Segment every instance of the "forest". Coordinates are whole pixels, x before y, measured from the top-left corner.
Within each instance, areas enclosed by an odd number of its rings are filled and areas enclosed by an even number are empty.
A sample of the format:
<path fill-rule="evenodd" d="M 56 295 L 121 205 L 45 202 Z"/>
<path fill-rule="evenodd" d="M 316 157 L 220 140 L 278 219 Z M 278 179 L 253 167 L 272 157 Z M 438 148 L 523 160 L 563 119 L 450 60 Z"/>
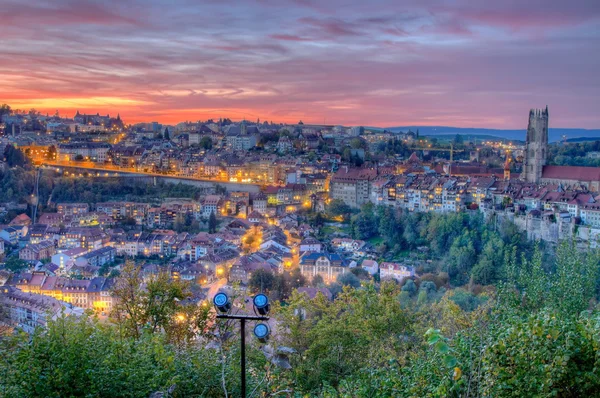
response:
<path fill-rule="evenodd" d="M 550 164 L 558 165 L 577 166 L 600 167 L 600 158 L 598 158 L 587 156 L 591 152 L 600 152 L 600 141 L 594 141 L 590 142 L 586 142 L 550 145 L 549 148 L 548 159 L 550 160 Z"/>

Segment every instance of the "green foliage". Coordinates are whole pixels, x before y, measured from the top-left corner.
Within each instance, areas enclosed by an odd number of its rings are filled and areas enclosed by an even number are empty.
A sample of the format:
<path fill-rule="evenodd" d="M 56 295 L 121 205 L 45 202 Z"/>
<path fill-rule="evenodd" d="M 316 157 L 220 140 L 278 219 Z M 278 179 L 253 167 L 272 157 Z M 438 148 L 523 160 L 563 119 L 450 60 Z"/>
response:
<path fill-rule="evenodd" d="M 277 316 L 281 323 L 277 333 L 284 344 L 295 349 L 299 353 L 293 359 L 293 377 L 300 389 L 308 392 L 317 390 L 323 385 L 338 386 L 341 380 L 366 366 L 372 366 L 387 362 L 401 352 L 405 343 L 403 335 L 411 330 L 407 313 L 398 306 L 395 298 L 399 292 L 394 284 L 385 284 L 378 295 L 373 286 L 358 290 L 346 288 L 333 303 L 328 301 L 320 294 L 313 301 L 296 294 L 292 295 L 287 306 L 277 308 Z"/>
<path fill-rule="evenodd" d="M 326 212 L 329 217 L 346 216 L 352 212 L 352 209 L 341 200 L 339 199 L 335 199 L 330 202 L 326 208 Z"/>
<path fill-rule="evenodd" d="M 7 145 L 4 150 L 3 156 L 9 167 L 23 167 L 30 162 L 20 149 L 15 148 L 13 145 Z"/>
<path fill-rule="evenodd" d="M 565 145 L 549 145 L 549 151 L 548 158 L 551 164 L 558 165 L 582 166 L 593 167 L 600 167 L 600 159 L 589 157 L 586 155 L 590 152 L 596 152 L 600 151 L 600 141 L 571 143 Z"/>
<path fill-rule="evenodd" d="M 209 233 L 216 233 L 217 229 L 217 221 L 216 216 L 214 211 L 212 212 L 211 213 L 209 218 L 208 225 Z"/>
<path fill-rule="evenodd" d="M 337 280 L 338 284 L 339 283 L 343 286 L 350 286 L 354 288 L 359 288 L 361 285 L 360 279 L 353 273 L 349 272 L 338 275 Z"/>
<path fill-rule="evenodd" d="M 20 257 L 12 255 L 6 258 L 5 264 L 5 268 L 8 270 L 16 273 L 21 271 L 27 268 L 29 264 L 25 261 L 18 258 Z"/>
<path fill-rule="evenodd" d="M 135 181 L 124 184 L 122 180 L 75 179 L 71 178 L 56 179 L 52 191 L 52 199 L 56 202 L 71 202 L 80 201 L 88 203 L 93 203 L 111 200 L 126 200 L 139 202 L 143 201 L 154 200 L 159 200 L 165 198 L 184 198 L 197 199 L 204 193 L 203 189 L 189 185 L 179 183 L 175 184 L 159 182 L 155 185 Z"/>
<path fill-rule="evenodd" d="M 203 136 L 205 137 L 202 137 L 199 143 L 200 147 L 206 149 L 204 150 L 208 150 L 212 149 L 212 145 L 213 146 L 211 137 L 207 136 Z"/>
<path fill-rule="evenodd" d="M 161 335 L 144 333 L 139 338 L 123 337 L 116 327 L 99 324 L 94 319 L 65 317 L 49 324 L 47 331 L 40 331 L 33 336 L 30 343 L 24 335 L 0 341 L 0 372 L 3 376 L 0 386 L 0 396 L 7 397 L 136 397 L 145 398 L 155 391 L 165 391 L 175 385 L 173 397 L 199 396 L 216 397 L 222 396 L 223 392 L 220 386 L 217 351 L 194 348 L 179 350 L 167 343 Z"/>
<path fill-rule="evenodd" d="M 582 316 L 576 319 L 565 317 L 550 311 L 543 311 L 525 318 L 513 317 L 506 320 L 503 328 L 498 329 L 498 333 L 485 353 L 483 360 L 483 368 L 484 376 L 481 383 L 482 394 L 486 396 L 570 396 L 575 397 L 596 396 L 600 385 L 600 373 L 598 372 L 600 339 L 598 332 L 600 321 L 599 314 Z"/>

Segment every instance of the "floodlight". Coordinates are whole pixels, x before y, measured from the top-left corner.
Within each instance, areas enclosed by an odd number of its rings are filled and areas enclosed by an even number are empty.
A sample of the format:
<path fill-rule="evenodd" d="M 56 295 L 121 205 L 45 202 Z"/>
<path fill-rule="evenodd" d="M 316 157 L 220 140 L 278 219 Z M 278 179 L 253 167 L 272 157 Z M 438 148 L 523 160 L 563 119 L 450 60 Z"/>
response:
<path fill-rule="evenodd" d="M 253 333 L 254 331 L 254 334 L 261 343 L 266 343 L 268 340 L 270 332 L 270 330 L 267 324 L 263 323 L 258 323 L 255 327 Z"/>
<path fill-rule="evenodd" d="M 268 314 L 270 310 L 270 306 L 268 297 L 264 294 L 260 294 L 256 295 L 253 300 L 254 308 L 256 313 L 262 316 L 264 316 Z"/>
<path fill-rule="evenodd" d="M 226 293 L 221 292 L 221 293 L 216 294 L 213 299 L 213 303 L 219 312 L 225 313 L 229 312 L 232 306 L 229 298 Z"/>

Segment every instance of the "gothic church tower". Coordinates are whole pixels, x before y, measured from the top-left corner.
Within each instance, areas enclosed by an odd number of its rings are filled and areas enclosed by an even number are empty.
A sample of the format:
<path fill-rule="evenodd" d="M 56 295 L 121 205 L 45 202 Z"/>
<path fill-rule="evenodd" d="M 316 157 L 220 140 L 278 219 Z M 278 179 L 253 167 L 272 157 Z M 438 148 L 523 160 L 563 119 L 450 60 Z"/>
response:
<path fill-rule="evenodd" d="M 530 110 L 529 121 L 526 138 L 524 162 L 522 175 L 522 179 L 531 183 L 538 183 L 541 181 L 543 168 L 546 164 L 548 149 L 548 122 L 549 118 L 547 105 L 545 110 L 539 109 L 534 109 Z"/>

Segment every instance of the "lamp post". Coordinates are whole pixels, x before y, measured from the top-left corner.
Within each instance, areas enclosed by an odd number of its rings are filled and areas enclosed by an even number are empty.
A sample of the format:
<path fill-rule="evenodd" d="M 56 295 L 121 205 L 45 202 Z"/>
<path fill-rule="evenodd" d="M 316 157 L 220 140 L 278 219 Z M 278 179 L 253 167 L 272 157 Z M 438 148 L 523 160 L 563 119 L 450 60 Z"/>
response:
<path fill-rule="evenodd" d="M 241 337 L 240 342 L 241 354 L 241 358 L 240 362 L 241 366 L 241 397 L 246 398 L 246 359 L 245 350 L 246 346 L 245 335 L 245 331 L 246 321 L 269 321 L 268 314 L 270 310 L 270 304 L 267 296 L 261 293 L 257 295 L 253 298 L 253 304 L 255 315 L 231 314 L 232 303 L 227 294 L 220 292 L 215 295 L 213 299 L 213 303 L 219 313 L 217 319 L 239 320 Z M 253 333 L 261 343 L 266 343 L 270 334 L 270 330 L 267 324 L 262 322 L 255 325 Z"/>

